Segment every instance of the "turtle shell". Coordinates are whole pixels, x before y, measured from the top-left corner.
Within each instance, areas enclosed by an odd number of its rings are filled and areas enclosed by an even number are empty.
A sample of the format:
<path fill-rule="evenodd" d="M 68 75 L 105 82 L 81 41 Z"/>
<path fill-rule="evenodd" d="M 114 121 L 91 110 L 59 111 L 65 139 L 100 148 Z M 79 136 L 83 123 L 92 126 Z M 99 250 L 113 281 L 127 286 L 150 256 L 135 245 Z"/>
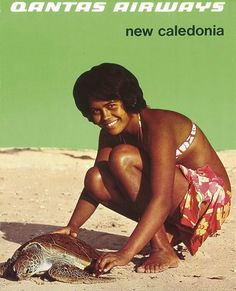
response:
<path fill-rule="evenodd" d="M 25 246 L 29 243 L 33 243 L 36 242 L 43 246 L 44 248 L 70 254 L 80 259 L 80 260 L 88 263 L 99 258 L 100 257 L 100 253 L 83 241 L 77 238 L 74 238 L 70 236 L 63 234 L 54 233 L 50 234 L 45 234 L 34 238 L 30 241 L 23 245 Z"/>

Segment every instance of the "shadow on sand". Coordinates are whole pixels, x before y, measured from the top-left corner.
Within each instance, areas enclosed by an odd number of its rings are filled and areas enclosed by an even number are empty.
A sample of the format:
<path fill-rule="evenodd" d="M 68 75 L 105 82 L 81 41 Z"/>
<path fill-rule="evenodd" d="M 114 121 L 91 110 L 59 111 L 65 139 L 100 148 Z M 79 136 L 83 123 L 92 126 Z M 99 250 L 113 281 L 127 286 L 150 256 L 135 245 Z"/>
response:
<path fill-rule="evenodd" d="M 3 233 L 2 238 L 8 241 L 16 243 L 21 244 L 37 236 L 57 230 L 60 226 L 47 225 L 41 224 L 24 223 L 12 222 L 0 222 L 0 231 Z M 79 234 L 79 238 L 89 244 L 93 247 L 98 249 L 111 250 L 117 250 L 121 248 L 125 243 L 127 241 L 128 237 L 120 235 L 97 231 L 82 229 L 80 229 Z"/>

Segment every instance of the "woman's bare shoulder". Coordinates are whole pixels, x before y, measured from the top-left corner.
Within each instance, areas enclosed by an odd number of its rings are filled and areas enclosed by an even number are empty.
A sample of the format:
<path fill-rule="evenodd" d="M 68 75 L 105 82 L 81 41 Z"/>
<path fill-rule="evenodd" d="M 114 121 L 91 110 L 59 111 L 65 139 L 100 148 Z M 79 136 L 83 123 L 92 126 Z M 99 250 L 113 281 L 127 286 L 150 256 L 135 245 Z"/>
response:
<path fill-rule="evenodd" d="M 155 127 L 155 126 L 167 128 L 168 127 L 178 127 L 178 125 L 181 125 L 182 129 L 185 124 L 188 128 L 191 123 L 192 123 L 190 118 L 180 113 L 174 111 L 162 109 L 155 109 L 145 108 L 141 113 L 142 118 L 144 123 L 148 126 Z"/>

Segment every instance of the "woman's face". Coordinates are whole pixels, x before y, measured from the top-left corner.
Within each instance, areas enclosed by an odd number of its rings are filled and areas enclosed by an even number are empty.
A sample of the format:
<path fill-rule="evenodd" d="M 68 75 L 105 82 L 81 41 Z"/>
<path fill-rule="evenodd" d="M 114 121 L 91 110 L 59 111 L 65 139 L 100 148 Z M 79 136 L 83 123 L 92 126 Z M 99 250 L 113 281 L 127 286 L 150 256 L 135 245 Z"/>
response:
<path fill-rule="evenodd" d="M 90 119 L 93 123 L 97 125 L 112 135 L 117 135 L 119 134 L 126 129 L 129 123 L 130 119 L 130 114 L 125 109 L 122 101 L 117 99 L 118 100 L 109 100 L 105 101 L 101 100 L 96 100 L 96 99 L 90 101 Z"/>

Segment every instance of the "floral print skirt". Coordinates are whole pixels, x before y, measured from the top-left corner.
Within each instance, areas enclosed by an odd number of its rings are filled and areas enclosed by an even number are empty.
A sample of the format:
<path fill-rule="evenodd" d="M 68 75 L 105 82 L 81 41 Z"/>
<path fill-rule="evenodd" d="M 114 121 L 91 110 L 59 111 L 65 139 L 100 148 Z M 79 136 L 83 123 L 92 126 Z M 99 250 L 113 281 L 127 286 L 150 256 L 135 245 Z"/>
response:
<path fill-rule="evenodd" d="M 196 170 L 189 169 L 179 164 L 178 166 L 186 178 L 189 182 L 189 189 L 179 206 L 179 226 L 183 229 L 187 230 L 184 243 L 192 255 L 194 255 L 198 249 L 206 239 L 209 236 L 214 234 L 221 229 L 221 226 L 230 212 L 231 198 L 231 192 L 223 190 L 223 181 L 219 176 L 218 178 L 209 166 L 202 167 Z"/>

